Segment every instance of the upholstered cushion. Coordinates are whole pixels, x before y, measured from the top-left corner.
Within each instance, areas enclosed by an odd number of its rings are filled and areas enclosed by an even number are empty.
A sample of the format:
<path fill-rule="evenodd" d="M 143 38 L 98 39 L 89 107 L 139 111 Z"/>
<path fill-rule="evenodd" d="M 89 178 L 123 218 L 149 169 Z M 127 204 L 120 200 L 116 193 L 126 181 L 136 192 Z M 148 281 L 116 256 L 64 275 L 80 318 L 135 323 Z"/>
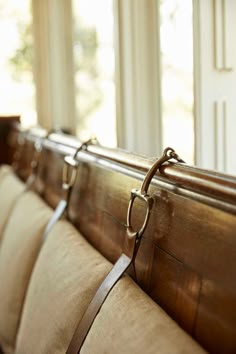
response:
<path fill-rule="evenodd" d="M 105 302 L 92 327 L 85 341 L 81 350 L 81 354 L 87 354 L 96 353 L 103 354 L 107 353 L 118 354 L 128 354 L 132 353 L 139 354 L 198 354 L 206 352 L 176 324 L 166 313 L 143 292 L 129 277 L 123 277 L 113 289 Z"/>
<path fill-rule="evenodd" d="M 42 353 L 55 354 L 65 353 L 75 329 L 97 288 L 111 267 L 107 261 L 83 239 L 73 227 L 65 221 L 61 221 L 53 229 L 41 251 L 34 270 L 27 295 L 20 327 L 17 339 L 16 354 Z M 139 354 L 147 353 L 174 354 L 205 353 L 202 349 L 156 304 L 128 277 L 124 277 L 115 287 L 107 299 L 93 325 L 81 351 L 82 354 L 101 353 L 133 353 Z"/>
<path fill-rule="evenodd" d="M 1 179 L 2 178 L 8 174 L 13 173 L 12 167 L 9 165 L 1 165 L 0 168 L 0 181 Z"/>
<path fill-rule="evenodd" d="M 12 353 L 14 348 L 15 341 L 21 313 L 26 291 L 34 264 L 41 246 L 42 235 L 48 221 L 52 214 L 52 210 L 33 192 L 27 192 L 19 198 L 15 206 L 9 219 L 3 234 L 0 250 L 0 344 L 5 353 Z"/>
<path fill-rule="evenodd" d="M 1 167 L 0 172 L 0 239 L 1 241 L 2 234 L 8 218 L 13 208 L 17 198 L 23 191 L 24 187 L 24 185 L 11 171 L 7 166 L 3 166 L 5 167 Z"/>
<path fill-rule="evenodd" d="M 60 221 L 54 227 L 43 246 L 33 272 L 31 280 L 27 294 L 17 340 L 16 349 L 16 353 L 25 354 L 41 354 L 45 353 L 50 354 L 65 354 L 76 327 L 89 303 L 96 291 L 102 281 L 111 268 L 111 264 L 102 257 L 67 221 Z"/>

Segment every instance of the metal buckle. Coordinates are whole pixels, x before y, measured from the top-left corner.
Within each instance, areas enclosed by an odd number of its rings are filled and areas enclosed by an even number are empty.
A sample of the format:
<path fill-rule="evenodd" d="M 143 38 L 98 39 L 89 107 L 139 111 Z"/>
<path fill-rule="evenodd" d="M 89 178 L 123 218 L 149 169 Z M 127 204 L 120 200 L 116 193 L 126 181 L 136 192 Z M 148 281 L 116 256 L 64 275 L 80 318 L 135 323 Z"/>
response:
<path fill-rule="evenodd" d="M 154 201 L 154 199 L 148 195 L 148 189 L 152 179 L 156 172 L 161 167 L 164 162 L 168 161 L 173 158 L 179 162 L 184 162 L 176 153 L 172 148 L 169 147 L 164 150 L 163 154 L 152 166 L 149 170 L 145 177 L 141 186 L 140 190 L 133 189 L 131 192 L 131 195 L 128 207 L 127 216 L 127 234 L 130 239 L 136 237 L 136 241 L 140 240 L 140 239 L 144 232 L 147 226 Z M 145 218 L 142 226 L 139 231 L 134 231 L 134 230 L 131 224 L 131 217 L 133 205 L 135 198 L 138 198 L 146 202 L 147 208 Z"/>
<path fill-rule="evenodd" d="M 67 190 L 71 188 L 74 184 L 76 179 L 77 171 L 78 161 L 75 160 L 74 157 L 70 156 L 66 156 L 64 159 L 64 163 L 62 177 L 62 185 L 63 189 Z"/>
<path fill-rule="evenodd" d="M 138 240 L 141 237 L 145 230 L 147 226 L 149 219 L 151 211 L 154 201 L 154 199 L 147 194 L 142 194 L 140 190 L 133 189 L 131 192 L 130 200 L 129 202 L 127 216 L 127 233 L 129 238 L 137 237 Z M 138 198 L 146 203 L 147 208 L 146 210 L 146 214 L 144 220 L 144 221 L 141 227 L 138 231 L 134 231 L 133 226 L 132 228 L 131 222 L 132 210 L 134 202 L 136 198 Z"/>
<path fill-rule="evenodd" d="M 62 186 L 64 190 L 68 190 L 68 189 L 72 188 L 75 182 L 77 174 L 77 166 L 79 165 L 79 161 L 76 160 L 77 154 L 83 149 L 87 148 L 87 145 L 91 143 L 97 143 L 97 138 L 93 137 L 88 140 L 80 145 L 73 156 L 69 155 L 64 157 L 64 163 L 62 175 Z"/>
<path fill-rule="evenodd" d="M 17 170 L 19 167 L 20 161 L 23 154 L 24 144 L 25 146 L 26 140 L 27 131 L 21 131 L 18 136 L 17 139 L 17 146 L 13 156 L 13 161 L 12 163 L 13 169 Z"/>
<path fill-rule="evenodd" d="M 33 158 L 31 162 L 32 173 L 37 169 L 39 162 L 40 155 L 42 151 L 43 145 L 43 139 L 41 138 L 37 138 L 34 144 L 34 153 Z"/>

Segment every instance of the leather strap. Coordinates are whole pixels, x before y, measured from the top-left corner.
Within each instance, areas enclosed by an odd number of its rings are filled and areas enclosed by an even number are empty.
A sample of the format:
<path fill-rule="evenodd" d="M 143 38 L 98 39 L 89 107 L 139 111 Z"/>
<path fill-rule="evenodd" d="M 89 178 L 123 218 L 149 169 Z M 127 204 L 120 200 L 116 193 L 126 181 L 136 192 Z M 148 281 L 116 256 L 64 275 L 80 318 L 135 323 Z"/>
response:
<path fill-rule="evenodd" d="M 62 174 L 62 190 L 63 196 L 56 208 L 53 214 L 46 227 L 43 235 L 42 242 L 44 242 L 52 228 L 55 224 L 62 216 L 64 213 L 69 211 L 67 210 L 70 200 L 72 189 L 76 180 L 78 163 L 76 160 L 77 155 L 80 150 L 87 147 L 88 144 L 95 139 L 91 139 L 81 144 L 76 150 L 75 154 L 73 156 L 65 156 L 64 160 L 64 164 Z M 32 184 L 29 180 L 29 187 L 33 184 L 36 178 L 34 178 Z M 34 176 L 37 177 L 37 175 Z"/>
<path fill-rule="evenodd" d="M 46 239 L 49 233 L 57 221 L 61 218 L 65 211 L 67 207 L 69 201 L 62 199 L 58 204 L 53 214 L 46 227 L 42 238 L 42 242 L 44 242 Z"/>
<path fill-rule="evenodd" d="M 114 265 L 111 270 L 101 284 L 98 289 L 79 323 L 73 336 L 67 351 L 66 354 L 75 354 L 79 353 L 81 348 L 92 325 L 98 313 L 107 297 L 112 289 L 118 281 L 124 274 L 130 266 L 134 261 L 140 244 L 140 239 L 137 240 L 138 233 L 135 233 L 133 238 L 126 238 L 124 245 L 124 251 Z"/>
<path fill-rule="evenodd" d="M 102 305 L 106 299 L 112 289 L 118 281 L 123 275 L 127 270 L 131 264 L 133 260 L 132 258 L 127 256 L 123 253 L 114 265 L 112 269 L 108 274 L 98 289 L 82 318 L 73 336 L 66 354 L 75 354 L 79 353 L 81 348 L 92 325 Z"/>
<path fill-rule="evenodd" d="M 32 173 L 27 179 L 25 183 L 25 187 L 23 191 L 23 193 L 27 192 L 27 191 L 31 190 L 31 189 L 33 186 L 35 182 L 37 175 L 34 173 Z"/>

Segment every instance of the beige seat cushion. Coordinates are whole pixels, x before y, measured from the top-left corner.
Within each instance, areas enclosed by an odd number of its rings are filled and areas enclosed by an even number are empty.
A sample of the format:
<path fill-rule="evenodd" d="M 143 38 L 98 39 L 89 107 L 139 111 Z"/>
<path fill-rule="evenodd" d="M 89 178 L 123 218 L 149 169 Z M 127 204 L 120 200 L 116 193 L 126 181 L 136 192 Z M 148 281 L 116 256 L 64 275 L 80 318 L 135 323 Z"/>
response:
<path fill-rule="evenodd" d="M 68 345 L 76 327 L 96 290 L 112 266 L 83 239 L 71 225 L 64 221 L 60 221 L 53 229 L 42 249 L 34 269 L 26 299 L 16 345 L 16 354 L 40 354 L 44 353 L 61 354 L 66 352 Z M 205 353 L 174 321 L 169 318 L 163 310 L 159 307 L 128 277 L 124 277 L 111 292 L 95 322 L 82 348 L 82 354 L 123 353 L 181 354 Z"/>
<path fill-rule="evenodd" d="M 12 167 L 9 165 L 1 165 L 0 168 L 0 180 L 5 176 L 8 174 L 14 173 L 13 172 Z"/>
<path fill-rule="evenodd" d="M 17 198 L 22 193 L 24 188 L 24 184 L 13 174 L 7 166 L 6 167 L 6 168 L 1 167 L 0 172 L 0 239 L 1 241 L 3 231 L 6 224 L 8 218 L 13 208 Z"/>
<path fill-rule="evenodd" d="M 29 288 L 27 294 L 16 345 L 16 353 L 27 354 L 57 354 L 61 353 L 65 354 L 78 323 L 98 287 L 111 268 L 111 264 L 107 261 L 79 234 L 75 228 L 65 221 L 59 221 L 52 230 L 41 251 L 33 272 Z"/>
<path fill-rule="evenodd" d="M 87 354 L 96 353 L 103 354 L 107 353 L 118 354 L 130 354 L 132 353 L 139 354 L 198 354 L 206 352 L 191 338 L 154 302 L 128 277 L 123 277 L 113 289 L 105 302 L 94 323 L 85 341 L 81 350 L 81 354 Z"/>
<path fill-rule="evenodd" d="M 15 341 L 21 313 L 26 291 L 34 264 L 41 246 L 41 241 L 44 229 L 52 214 L 52 210 L 33 192 L 27 192 L 21 196 L 14 208 L 4 231 L 0 249 L 0 340 L 0 344 L 3 349 L 4 353 L 12 353 L 14 348 Z"/>

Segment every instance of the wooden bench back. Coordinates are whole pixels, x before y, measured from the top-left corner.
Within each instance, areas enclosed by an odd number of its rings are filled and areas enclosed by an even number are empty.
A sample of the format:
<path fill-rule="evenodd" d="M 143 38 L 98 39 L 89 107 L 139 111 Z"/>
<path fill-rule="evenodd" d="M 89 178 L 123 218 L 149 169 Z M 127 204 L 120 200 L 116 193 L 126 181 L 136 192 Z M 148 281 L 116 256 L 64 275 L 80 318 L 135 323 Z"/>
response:
<path fill-rule="evenodd" d="M 212 353 L 236 353 L 236 279 L 235 275 L 236 263 L 236 178 L 229 176 L 184 165 L 169 163 L 157 173 L 151 184 L 150 194 L 154 196 L 155 204 L 136 259 L 137 283 L 173 318 L 205 348 Z M 79 165 L 77 179 L 72 194 L 69 210 L 69 218 L 95 248 L 99 250 L 109 261 L 115 262 L 121 253 L 126 234 L 126 217 L 131 188 L 139 188 L 144 177 L 154 160 L 114 149 L 109 149 L 96 145 L 91 146 L 78 154 Z M 65 155 L 74 153 L 79 144 L 76 139 L 56 134 L 45 140 L 41 157 L 36 189 L 52 207 L 56 206 L 61 197 L 63 159 Z M 28 135 L 18 170 L 18 175 L 25 179 L 30 172 L 30 163 L 34 150 L 34 143 L 37 138 L 37 133 Z M 146 209 L 140 202 L 134 204 L 133 222 L 137 228 L 142 224 Z"/>
<path fill-rule="evenodd" d="M 12 150 L 11 145 L 8 138 L 9 138 L 9 134 L 20 121 L 20 117 L 18 116 L 0 116 L 0 164 L 9 163 L 11 163 L 10 162 L 12 158 Z"/>

